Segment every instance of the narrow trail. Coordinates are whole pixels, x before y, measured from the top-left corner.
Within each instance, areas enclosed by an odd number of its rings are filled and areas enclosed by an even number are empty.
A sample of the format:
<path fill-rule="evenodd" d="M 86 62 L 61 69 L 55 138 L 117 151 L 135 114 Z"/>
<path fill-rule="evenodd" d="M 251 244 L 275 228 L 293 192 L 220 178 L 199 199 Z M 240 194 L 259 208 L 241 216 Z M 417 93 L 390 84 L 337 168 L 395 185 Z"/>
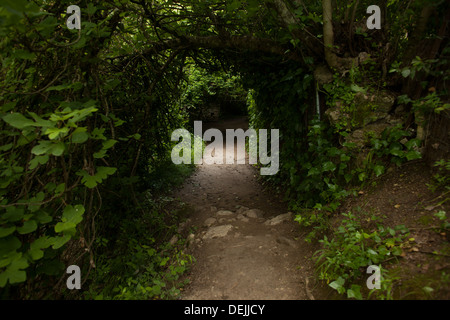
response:
<path fill-rule="evenodd" d="M 298 225 L 293 221 L 293 217 L 277 196 L 265 190 L 258 181 L 259 170 L 250 165 L 199 165 L 197 170 L 185 183 L 176 196 L 192 209 L 184 228 L 195 231 L 189 237 L 189 251 L 197 260 L 188 276 L 190 283 L 183 292 L 182 299 L 189 300 L 219 300 L 265 299 L 282 300 L 313 299 L 310 281 L 313 272 L 311 260 L 312 250 L 300 237 Z M 247 124 L 242 117 L 209 125 L 222 130 L 240 128 L 246 130 Z"/>

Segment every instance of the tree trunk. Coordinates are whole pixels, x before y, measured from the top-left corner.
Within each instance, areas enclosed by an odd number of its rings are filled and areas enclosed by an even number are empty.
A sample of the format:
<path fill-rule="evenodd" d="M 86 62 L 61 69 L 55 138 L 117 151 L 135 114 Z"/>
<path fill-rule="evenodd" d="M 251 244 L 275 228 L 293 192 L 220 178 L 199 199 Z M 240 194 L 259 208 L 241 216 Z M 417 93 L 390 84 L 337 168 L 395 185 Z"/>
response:
<path fill-rule="evenodd" d="M 334 35 L 332 21 L 332 5 L 331 0 L 322 0 L 323 12 L 323 33 L 324 47 L 325 59 L 329 66 L 333 69 L 338 69 L 337 57 L 333 52 L 334 39 Z"/>
<path fill-rule="evenodd" d="M 342 58 L 337 56 L 334 52 L 334 36 L 332 14 L 332 0 L 322 0 L 323 14 L 323 31 L 324 49 L 325 59 L 328 65 L 332 70 L 336 70 L 342 73 L 343 72 L 350 69 L 358 65 L 358 58 Z"/>

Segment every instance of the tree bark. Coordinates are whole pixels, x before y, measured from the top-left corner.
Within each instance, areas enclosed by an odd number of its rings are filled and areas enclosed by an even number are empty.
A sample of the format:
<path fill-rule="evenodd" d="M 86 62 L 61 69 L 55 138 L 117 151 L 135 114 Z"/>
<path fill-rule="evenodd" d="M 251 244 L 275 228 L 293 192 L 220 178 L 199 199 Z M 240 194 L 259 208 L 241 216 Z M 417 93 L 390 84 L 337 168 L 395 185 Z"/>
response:
<path fill-rule="evenodd" d="M 323 14 L 323 33 L 324 49 L 325 59 L 329 66 L 333 69 L 338 69 L 337 58 L 333 51 L 334 39 L 334 35 L 332 21 L 332 5 L 331 0 L 322 0 Z"/>
<path fill-rule="evenodd" d="M 337 56 L 334 52 L 334 36 L 332 15 L 332 4 L 331 0 L 322 0 L 323 16 L 323 29 L 324 49 L 325 59 L 327 63 L 332 70 L 336 70 L 342 73 L 343 72 L 350 69 L 358 64 L 358 58 L 342 58 Z"/>

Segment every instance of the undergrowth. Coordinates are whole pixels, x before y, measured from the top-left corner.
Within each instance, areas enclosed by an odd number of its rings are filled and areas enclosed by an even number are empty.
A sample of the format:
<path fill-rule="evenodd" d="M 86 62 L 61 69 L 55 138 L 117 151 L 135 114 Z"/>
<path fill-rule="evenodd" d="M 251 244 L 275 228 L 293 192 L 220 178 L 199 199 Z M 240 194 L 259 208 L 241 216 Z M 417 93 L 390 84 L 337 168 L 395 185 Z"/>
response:
<path fill-rule="evenodd" d="M 183 251 L 185 240 L 168 241 L 177 235 L 178 224 L 184 217 L 177 212 L 169 211 L 167 205 L 177 200 L 165 196 L 172 188 L 180 185 L 194 170 L 194 166 L 181 165 L 177 166 L 170 162 L 166 162 L 151 173 L 150 188 L 138 198 L 142 199 L 140 207 L 131 209 L 128 215 L 129 219 L 121 221 L 117 233 L 108 237 L 100 237 L 96 239 L 95 267 L 87 279 L 87 289 L 82 292 L 84 299 L 127 300 L 176 299 L 186 282 L 180 278 L 189 268 L 195 259 Z"/>
<path fill-rule="evenodd" d="M 396 261 L 398 257 L 402 255 L 402 248 L 414 239 L 406 239 L 410 231 L 403 225 L 399 225 L 393 228 L 383 226 L 381 217 L 363 212 L 356 214 L 350 212 L 342 214 L 343 218 L 337 227 L 331 229 L 331 238 L 325 236 L 320 242 L 323 248 L 316 252 L 314 258 L 319 279 L 324 280 L 340 294 L 346 294 L 348 298 L 363 299 L 363 294 L 367 297 L 376 291 L 377 298 L 392 299 L 392 288 L 393 278 L 389 276 L 389 272 L 384 266 L 391 261 Z M 366 272 L 367 266 L 375 265 L 380 268 L 381 276 L 380 289 L 374 289 L 370 292 L 364 292 L 361 282 L 363 278 L 367 277 Z"/>

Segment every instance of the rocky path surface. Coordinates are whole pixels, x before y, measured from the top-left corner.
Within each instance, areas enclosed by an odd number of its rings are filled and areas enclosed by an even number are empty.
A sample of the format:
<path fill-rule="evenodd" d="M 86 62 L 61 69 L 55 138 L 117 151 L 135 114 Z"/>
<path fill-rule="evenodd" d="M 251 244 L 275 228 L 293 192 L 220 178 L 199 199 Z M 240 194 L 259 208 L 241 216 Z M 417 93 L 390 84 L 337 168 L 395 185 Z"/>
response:
<path fill-rule="evenodd" d="M 313 299 L 308 283 L 313 271 L 310 259 L 312 251 L 300 237 L 298 226 L 293 220 L 293 215 L 286 210 L 286 206 L 273 194 L 263 189 L 257 178 L 259 171 L 249 165 L 199 165 L 197 171 L 187 180 L 177 196 L 191 208 L 189 216 L 182 228 L 188 231 L 188 247 L 191 254 L 195 257 L 196 261 L 188 276 L 190 283 L 183 292 L 182 299 L 202 300 L 219 299 L 223 300 L 262 299 L 289 300 L 294 299 Z M 227 128 L 245 128 L 245 123 L 236 120 L 220 124 Z"/>

